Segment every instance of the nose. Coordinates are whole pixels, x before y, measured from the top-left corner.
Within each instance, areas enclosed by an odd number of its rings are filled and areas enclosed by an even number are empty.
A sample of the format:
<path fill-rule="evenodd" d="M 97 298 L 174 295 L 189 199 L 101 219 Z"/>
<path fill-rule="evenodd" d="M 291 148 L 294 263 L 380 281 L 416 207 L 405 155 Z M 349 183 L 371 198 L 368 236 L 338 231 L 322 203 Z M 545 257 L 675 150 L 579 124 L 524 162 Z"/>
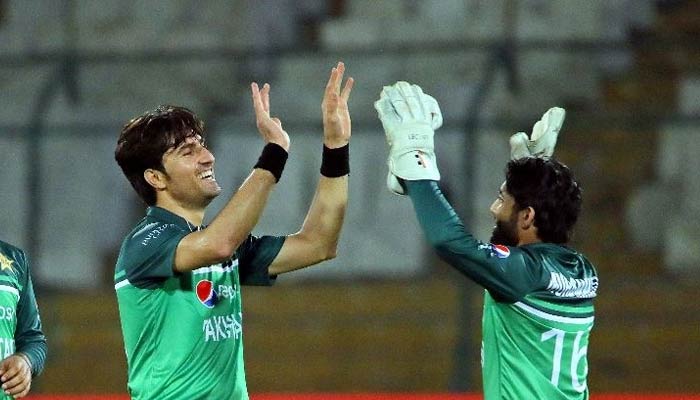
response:
<path fill-rule="evenodd" d="M 489 209 L 490 212 L 493 217 L 496 218 L 497 210 L 498 212 L 499 203 L 499 199 L 497 199 L 493 201 Z"/>
<path fill-rule="evenodd" d="M 215 158 L 213 154 L 206 147 L 202 147 L 201 155 L 200 159 L 200 163 L 205 164 L 212 164 L 215 162 Z"/>

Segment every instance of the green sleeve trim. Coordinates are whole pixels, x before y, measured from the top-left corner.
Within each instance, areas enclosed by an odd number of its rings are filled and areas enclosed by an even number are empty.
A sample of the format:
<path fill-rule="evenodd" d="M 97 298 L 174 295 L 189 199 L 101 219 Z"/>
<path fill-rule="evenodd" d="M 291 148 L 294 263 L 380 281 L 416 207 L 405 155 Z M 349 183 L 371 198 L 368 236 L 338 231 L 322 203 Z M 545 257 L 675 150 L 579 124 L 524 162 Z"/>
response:
<path fill-rule="evenodd" d="M 18 289 L 13 286 L 0 283 L 0 291 L 2 291 L 10 293 L 14 295 L 19 299 L 20 297 L 20 293 Z"/>

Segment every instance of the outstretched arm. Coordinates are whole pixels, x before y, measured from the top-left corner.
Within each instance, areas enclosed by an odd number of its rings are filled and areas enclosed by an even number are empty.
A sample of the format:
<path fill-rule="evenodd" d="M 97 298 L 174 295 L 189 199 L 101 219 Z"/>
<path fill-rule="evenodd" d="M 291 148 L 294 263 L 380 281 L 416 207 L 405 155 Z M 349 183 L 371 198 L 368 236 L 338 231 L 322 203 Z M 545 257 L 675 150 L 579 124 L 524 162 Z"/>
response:
<path fill-rule="evenodd" d="M 269 85 L 265 84 L 261 91 L 254 82 L 251 87 L 257 127 L 266 144 L 260 159 L 251 173 L 238 190 L 207 228 L 187 235 L 179 242 L 176 252 L 174 266 L 175 271 L 188 271 L 206 265 L 210 265 L 230 259 L 233 253 L 248 236 L 260 218 L 271 192 L 281 173 L 287 158 L 287 152 L 289 148 L 289 137 L 282 127 L 280 120 L 270 116 Z"/>
<path fill-rule="evenodd" d="M 279 253 L 269 267 L 269 274 L 275 275 L 312 265 L 335 257 L 338 242 L 348 200 L 348 149 L 351 133 L 351 122 L 347 103 L 354 83 L 353 78 L 348 78 L 341 91 L 341 86 L 345 69 L 344 63 L 340 62 L 333 68 L 325 90 L 322 106 L 324 133 L 324 151 L 320 177 L 316 191 L 307 215 L 299 232 L 287 237 Z"/>
<path fill-rule="evenodd" d="M 389 144 L 389 173 L 388 186 L 391 191 L 398 194 L 408 194 L 413 204 L 419 222 L 427 240 L 440 256 L 455 268 L 502 299 L 513 300 L 521 297 L 538 277 L 533 277 L 530 270 L 524 268 L 523 253 L 517 249 L 480 242 L 468 233 L 458 216 L 441 192 L 438 186 L 439 175 L 433 141 L 434 131 L 442 122 L 438 104 L 433 98 L 424 94 L 419 86 L 402 81 L 384 88 L 379 99 L 375 104 Z"/>

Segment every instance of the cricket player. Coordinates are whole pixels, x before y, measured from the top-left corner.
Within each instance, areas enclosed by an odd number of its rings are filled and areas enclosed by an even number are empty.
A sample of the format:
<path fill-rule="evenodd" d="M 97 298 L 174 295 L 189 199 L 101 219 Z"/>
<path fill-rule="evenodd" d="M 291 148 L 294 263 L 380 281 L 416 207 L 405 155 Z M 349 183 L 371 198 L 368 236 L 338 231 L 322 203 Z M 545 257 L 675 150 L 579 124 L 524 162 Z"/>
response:
<path fill-rule="evenodd" d="M 305 220 L 299 232 L 288 236 L 252 236 L 251 232 L 261 215 L 269 195 L 281 177 L 290 147 L 290 140 L 279 119 L 270 116 L 269 84 L 260 89 L 254 82 L 251 89 L 258 130 L 266 144 L 256 165 L 238 190 L 208 226 L 202 225 L 206 207 L 221 191 L 214 172 L 215 158 L 205 146 L 203 123 L 190 111 L 182 107 L 162 106 L 130 121 L 122 130 L 115 153 L 116 160 L 133 187 L 148 206 L 145 217 L 124 239 L 116 265 L 115 284 L 128 366 L 128 389 L 132 398 L 140 400 L 199 399 L 248 400 L 244 369 L 241 294 L 240 285 L 271 285 L 280 274 L 334 258 L 347 203 L 351 124 L 347 103 L 353 84 L 350 77 L 341 90 L 345 66 L 339 62 L 332 70 L 322 102 L 323 126 L 323 156 L 317 188 Z"/>
<path fill-rule="evenodd" d="M 0 399 L 16 399 L 24 397 L 29 393 L 33 377 L 39 375 L 44 367 L 47 350 L 47 344 L 43 331 L 26 256 L 22 250 L 5 242 L 0 241 L 0 359 L 0 379 L 2 390 L 0 394 Z"/>
<path fill-rule="evenodd" d="M 434 130 L 442 125 L 442 117 L 437 102 L 418 87 L 403 81 L 383 88 L 380 98 L 375 104 L 389 144 L 389 163 L 388 187 L 392 192 L 410 197 L 424 234 L 441 258 L 485 289 L 482 328 L 482 361 L 484 396 L 486 400 L 505 399 L 589 399 L 587 350 L 594 319 L 593 300 L 597 294 L 598 280 L 595 269 L 583 255 L 566 246 L 581 207 L 581 192 L 568 167 L 551 158 L 564 117 L 564 109 L 552 108 L 534 126 L 532 136 L 520 132 L 511 137 L 511 161 L 506 165 L 505 178 L 490 209 L 496 223 L 490 243 L 480 242 L 470 234 L 436 184 L 440 178 L 433 143 Z"/>

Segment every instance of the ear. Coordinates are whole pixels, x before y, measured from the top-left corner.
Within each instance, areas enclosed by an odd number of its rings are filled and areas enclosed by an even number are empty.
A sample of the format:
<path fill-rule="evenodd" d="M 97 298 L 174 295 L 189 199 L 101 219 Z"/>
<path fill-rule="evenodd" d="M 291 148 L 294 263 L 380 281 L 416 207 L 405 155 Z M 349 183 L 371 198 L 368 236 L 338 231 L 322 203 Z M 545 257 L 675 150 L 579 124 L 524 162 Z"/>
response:
<path fill-rule="evenodd" d="M 520 228 L 524 230 L 527 230 L 531 228 L 536 228 L 534 224 L 535 224 L 535 211 L 533 207 L 529 206 L 519 211 L 519 215 L 518 220 L 519 220 Z"/>
<path fill-rule="evenodd" d="M 146 169 L 144 172 L 144 178 L 147 183 L 153 187 L 157 191 L 166 189 L 166 175 L 161 171 L 154 169 Z"/>

